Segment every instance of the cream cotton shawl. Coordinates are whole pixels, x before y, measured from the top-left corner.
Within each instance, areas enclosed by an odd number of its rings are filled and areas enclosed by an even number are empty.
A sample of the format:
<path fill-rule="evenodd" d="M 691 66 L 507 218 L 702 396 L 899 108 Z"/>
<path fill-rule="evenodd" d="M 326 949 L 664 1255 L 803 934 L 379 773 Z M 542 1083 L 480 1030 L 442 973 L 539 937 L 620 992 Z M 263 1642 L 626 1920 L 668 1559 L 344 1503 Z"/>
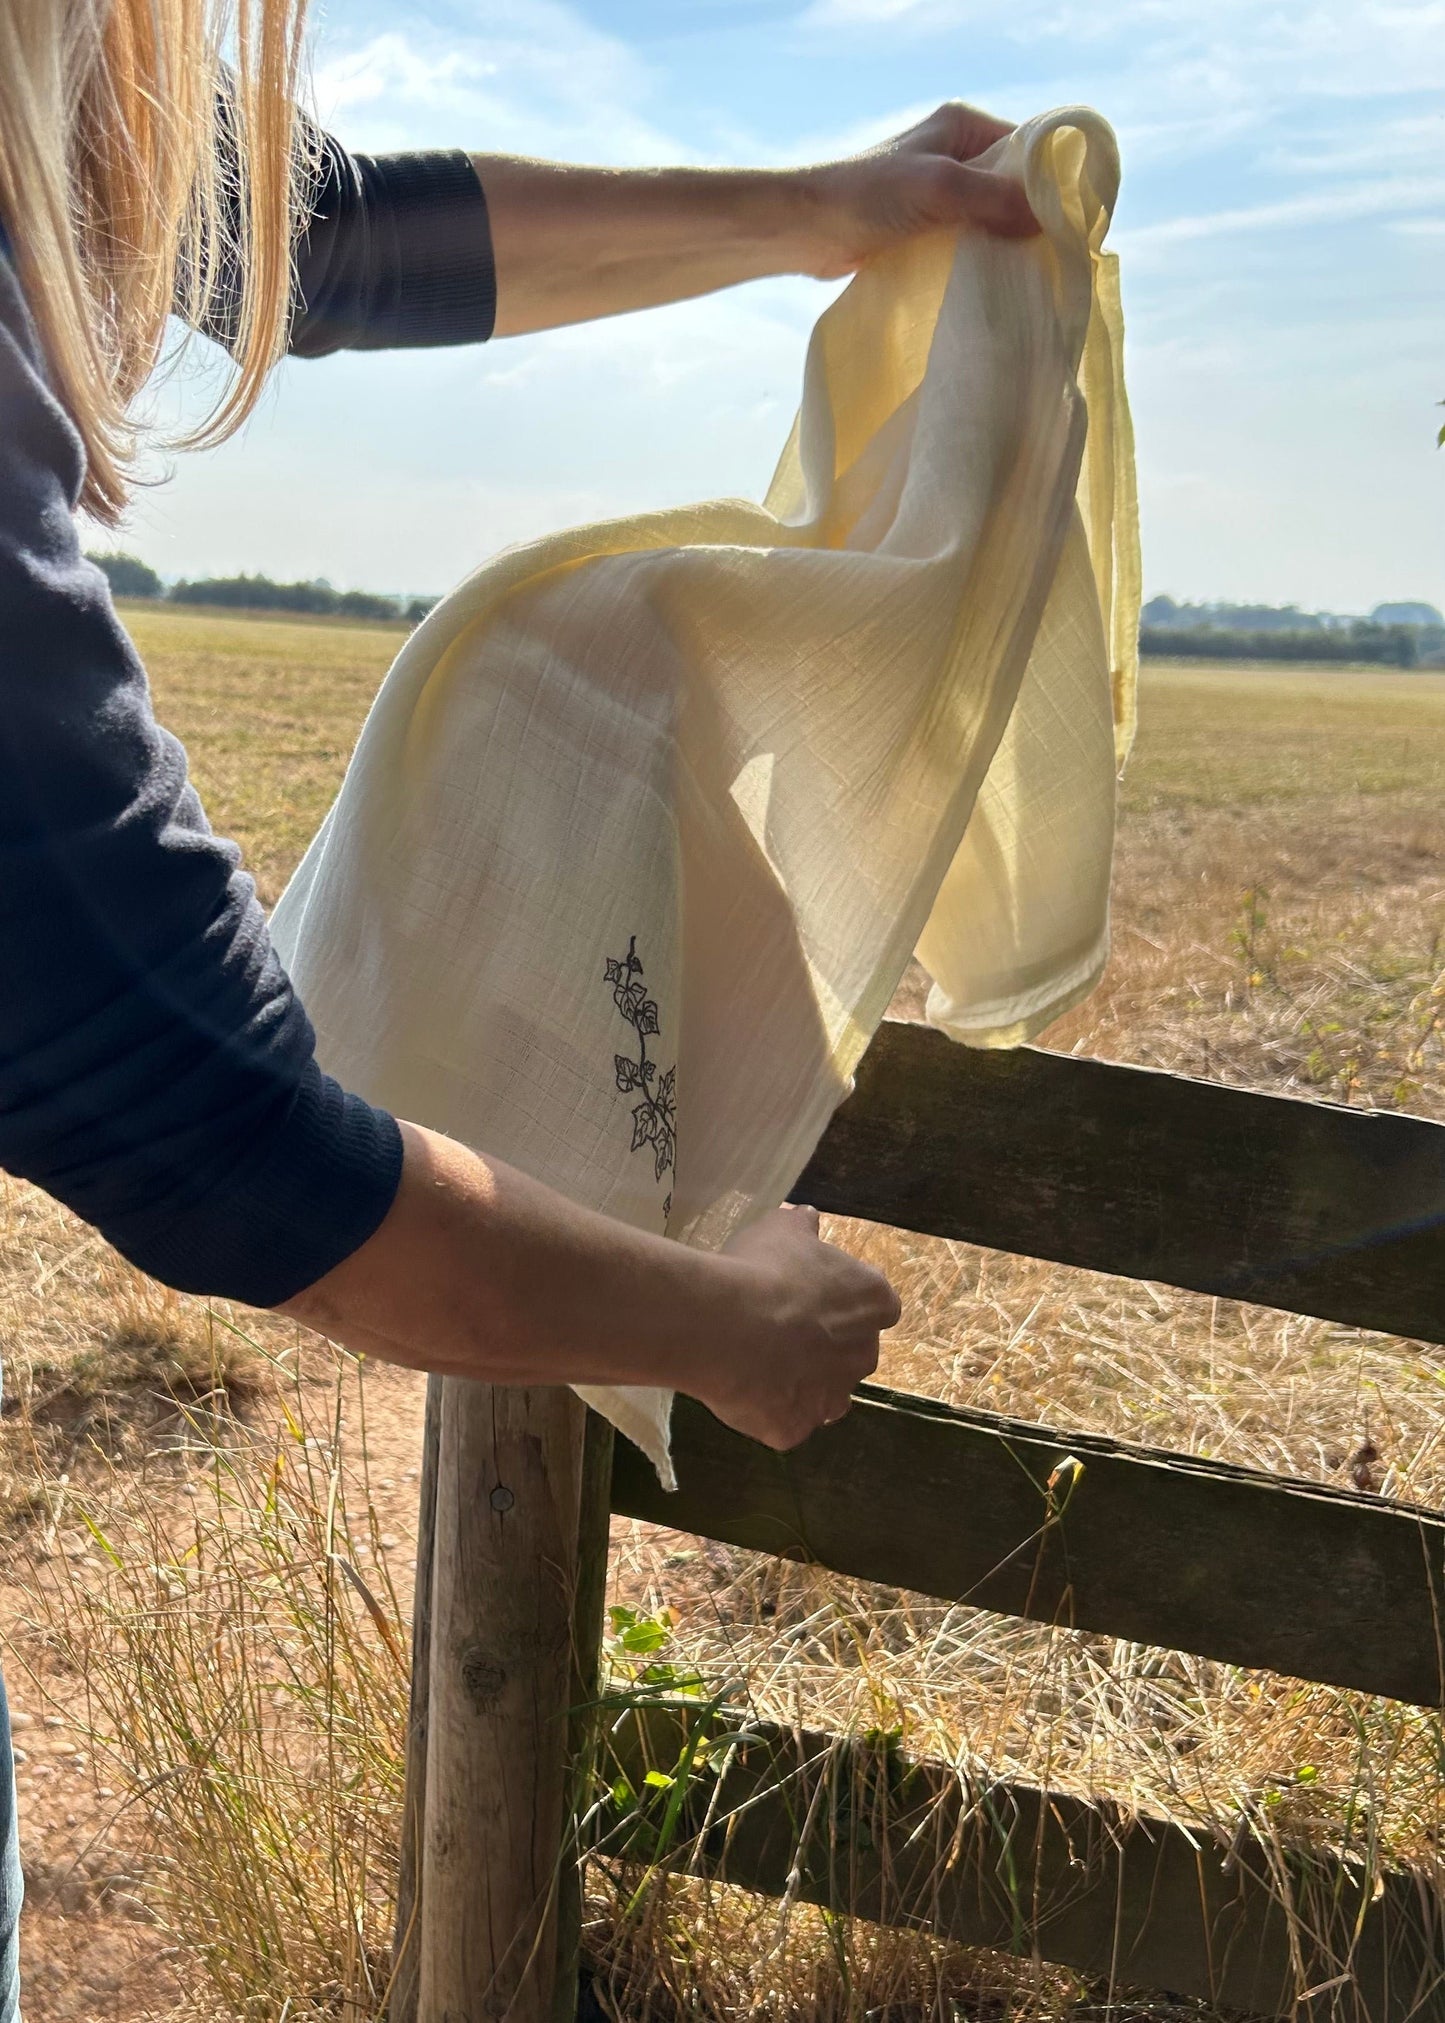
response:
<path fill-rule="evenodd" d="M 578 1201 L 638 1226 L 709 1247 L 789 1194 L 915 951 L 932 979 L 928 1019 L 971 1045 L 1017 1045 L 1088 993 L 1105 963 L 1116 775 L 1132 734 L 1139 582 L 1131 436 L 1123 389 L 1117 263 L 1100 249 L 1119 183 L 1115 138 L 1096 113 L 1070 109 L 1026 122 L 983 161 L 1023 180 L 1043 233 L 1031 242 L 938 232 L 872 260 L 821 318 L 808 347 L 801 410 L 763 505 L 730 499 L 586 527 L 506 551 L 456 587 L 406 643 L 376 699 L 336 802 L 277 908 L 274 938 L 316 1026 L 322 1064 L 369 1099 L 513 1163 Z M 667 1392 L 582 1390 L 670 1477 Z"/>

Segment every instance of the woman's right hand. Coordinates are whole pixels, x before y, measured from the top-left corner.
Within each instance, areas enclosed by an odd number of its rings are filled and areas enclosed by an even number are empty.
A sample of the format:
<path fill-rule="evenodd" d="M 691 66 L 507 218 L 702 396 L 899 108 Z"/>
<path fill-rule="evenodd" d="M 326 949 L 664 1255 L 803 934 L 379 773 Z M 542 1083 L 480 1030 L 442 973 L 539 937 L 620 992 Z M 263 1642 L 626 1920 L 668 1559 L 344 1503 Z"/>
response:
<path fill-rule="evenodd" d="M 405 1156 L 397 1198 L 379 1229 L 346 1260 L 279 1309 L 354 1351 L 449 1375 L 500 1384 L 656 1385 L 697 1396 L 731 1427 L 781 1449 L 845 1412 L 853 1386 L 876 1367 L 879 1333 L 898 1319 L 897 1298 L 880 1274 L 820 1239 L 815 1211 L 790 1207 L 764 1215 L 717 1254 L 688 1247 L 579 1207 L 516 1169 L 412 1124 L 402 1124 Z"/>
<path fill-rule="evenodd" d="M 769 1213 L 743 1230 L 726 1247 L 722 1256 L 748 1274 L 749 1287 L 735 1355 L 726 1359 L 697 1394 L 715 1415 L 740 1432 L 779 1450 L 794 1447 L 819 1427 L 845 1415 L 855 1386 L 877 1368 L 880 1334 L 900 1318 L 899 1299 L 885 1276 L 820 1238 L 817 1211 L 790 1205 Z"/>

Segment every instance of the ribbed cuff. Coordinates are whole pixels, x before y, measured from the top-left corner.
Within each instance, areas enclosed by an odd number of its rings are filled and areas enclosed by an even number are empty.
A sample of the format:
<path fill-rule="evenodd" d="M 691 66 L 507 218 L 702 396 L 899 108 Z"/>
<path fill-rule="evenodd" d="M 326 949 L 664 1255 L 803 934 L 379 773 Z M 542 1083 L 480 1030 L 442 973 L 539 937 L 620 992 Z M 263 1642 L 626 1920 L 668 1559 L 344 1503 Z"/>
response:
<path fill-rule="evenodd" d="M 102 1233 L 140 1269 L 182 1291 L 228 1298 L 260 1308 L 274 1307 L 306 1288 L 356 1250 L 381 1225 L 395 1197 L 401 1176 L 403 1145 L 396 1119 L 345 1090 L 312 1064 L 279 1125 L 269 1124 L 262 1138 L 227 1176 L 225 1182 L 179 1204 L 158 1203 L 122 1219 L 108 1219 Z"/>
<path fill-rule="evenodd" d="M 355 157 L 365 192 L 368 223 L 370 306 L 354 348 L 393 348 L 450 345 L 484 341 L 493 334 L 496 311 L 496 274 L 485 194 L 471 159 L 462 151 Z"/>

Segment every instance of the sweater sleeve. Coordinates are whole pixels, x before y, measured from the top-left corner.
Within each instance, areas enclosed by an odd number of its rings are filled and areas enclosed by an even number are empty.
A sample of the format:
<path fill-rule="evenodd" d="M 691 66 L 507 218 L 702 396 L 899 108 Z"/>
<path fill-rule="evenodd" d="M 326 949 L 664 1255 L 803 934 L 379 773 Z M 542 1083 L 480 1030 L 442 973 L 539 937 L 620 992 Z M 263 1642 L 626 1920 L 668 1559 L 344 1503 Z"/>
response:
<path fill-rule="evenodd" d="M 317 174 L 307 222 L 297 248 L 295 301 L 290 341 L 292 354 L 311 357 L 342 349 L 373 349 L 448 345 L 485 340 L 493 333 L 496 305 L 495 267 L 485 195 L 470 157 L 459 151 L 375 156 L 349 153 L 329 135 L 316 135 Z"/>
<path fill-rule="evenodd" d="M 104 577 L 81 557 L 73 514 L 83 471 L 81 441 L 47 385 L 39 345 L 9 260 L 0 251 L 0 1166 L 43 1187 L 101 1230 L 133 1262 L 176 1287 L 272 1306 L 314 1281 L 368 1237 L 386 1214 L 400 1177 L 401 1139 L 396 1123 L 319 1072 L 312 1030 L 270 945 L 264 916 L 234 847 L 213 835 L 188 778 L 183 750 L 155 721 L 144 673 L 114 611 Z"/>
<path fill-rule="evenodd" d="M 319 357 L 344 349 L 414 348 L 485 341 L 493 334 L 496 306 L 495 265 L 485 193 L 471 158 L 460 150 L 373 155 L 352 153 L 301 115 L 301 148 L 308 164 L 308 206 L 296 244 L 289 349 L 296 356 Z M 224 262 L 199 327 L 227 348 L 234 342 L 239 309 L 239 274 L 233 258 Z M 234 204 L 239 179 L 225 164 L 235 145 L 228 85 L 218 101 L 218 143 L 223 159 L 219 187 Z M 238 238 L 233 218 L 229 239 Z"/>

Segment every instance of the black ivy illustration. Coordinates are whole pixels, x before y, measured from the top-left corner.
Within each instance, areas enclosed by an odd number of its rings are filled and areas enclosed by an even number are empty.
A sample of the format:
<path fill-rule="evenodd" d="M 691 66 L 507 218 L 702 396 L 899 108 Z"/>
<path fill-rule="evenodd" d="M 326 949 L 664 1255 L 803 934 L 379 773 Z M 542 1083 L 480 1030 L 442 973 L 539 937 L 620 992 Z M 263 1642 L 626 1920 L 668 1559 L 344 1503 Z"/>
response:
<path fill-rule="evenodd" d="M 611 986 L 617 1011 L 637 1033 L 637 1056 L 619 1053 L 614 1058 L 617 1089 L 641 1096 L 632 1110 L 633 1129 L 631 1150 L 652 1147 L 657 1181 L 675 1167 L 675 1066 L 662 1073 L 647 1051 L 647 1038 L 660 1034 L 658 1005 L 647 993 L 633 935 L 624 958 L 606 960 L 605 981 Z M 671 1195 L 663 1205 L 665 1215 L 670 1209 Z"/>

